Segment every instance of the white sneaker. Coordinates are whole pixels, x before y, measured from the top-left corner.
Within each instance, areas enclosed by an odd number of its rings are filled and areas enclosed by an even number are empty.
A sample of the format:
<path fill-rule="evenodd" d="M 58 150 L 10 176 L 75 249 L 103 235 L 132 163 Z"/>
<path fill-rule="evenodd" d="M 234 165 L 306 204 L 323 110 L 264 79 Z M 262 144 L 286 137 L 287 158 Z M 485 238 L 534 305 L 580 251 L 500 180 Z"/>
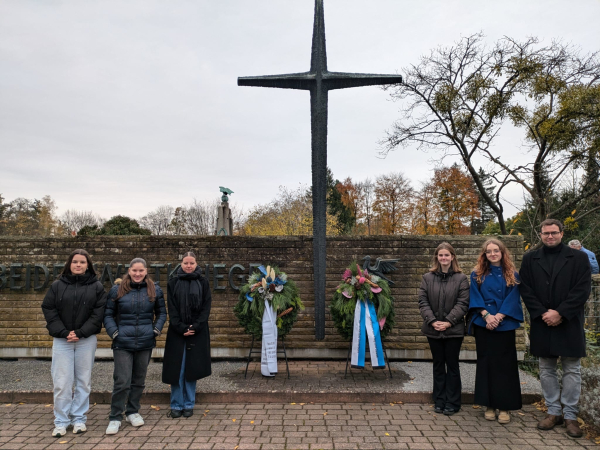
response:
<path fill-rule="evenodd" d="M 66 435 L 67 432 L 66 427 L 62 426 L 56 426 L 53 431 L 52 434 L 53 437 L 57 437 L 58 438 Z"/>
<path fill-rule="evenodd" d="M 118 433 L 121 423 L 120 421 L 110 421 L 105 433 L 105 434 L 109 435 L 113 435 Z"/>
<path fill-rule="evenodd" d="M 140 414 L 137 413 L 126 416 L 126 421 L 130 423 L 132 426 L 137 427 L 144 425 L 144 421 Z"/>
<path fill-rule="evenodd" d="M 73 425 L 73 434 L 79 434 L 87 431 L 87 429 L 85 423 L 79 422 L 78 422 Z"/>

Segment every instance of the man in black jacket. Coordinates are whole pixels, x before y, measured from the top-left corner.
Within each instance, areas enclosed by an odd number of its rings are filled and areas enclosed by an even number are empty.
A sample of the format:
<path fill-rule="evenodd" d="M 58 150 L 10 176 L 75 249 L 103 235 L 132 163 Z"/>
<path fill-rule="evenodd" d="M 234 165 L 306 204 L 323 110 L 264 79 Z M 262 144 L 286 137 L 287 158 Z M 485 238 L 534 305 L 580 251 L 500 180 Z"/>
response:
<path fill-rule="evenodd" d="M 578 404 L 581 388 L 580 358 L 585 356 L 584 307 L 591 290 L 591 271 L 588 258 L 584 253 L 570 248 L 561 242 L 563 235 L 563 223 L 554 219 L 547 219 L 541 223 L 542 248 L 525 254 L 520 271 L 521 283 L 521 296 L 529 312 L 531 320 L 531 354 L 539 357 L 540 377 L 543 393 L 549 414 L 538 424 L 538 429 L 547 430 L 563 423 L 563 413 L 569 437 L 579 437 L 583 434 L 577 422 Z M 561 392 L 557 374 L 557 362 L 560 356 L 563 372 Z"/>

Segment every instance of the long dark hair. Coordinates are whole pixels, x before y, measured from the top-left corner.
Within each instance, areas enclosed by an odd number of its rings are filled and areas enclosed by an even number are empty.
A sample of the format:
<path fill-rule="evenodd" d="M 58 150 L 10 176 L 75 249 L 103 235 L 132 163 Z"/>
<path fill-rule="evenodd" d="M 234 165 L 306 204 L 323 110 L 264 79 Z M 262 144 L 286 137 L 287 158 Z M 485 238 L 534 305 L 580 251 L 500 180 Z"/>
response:
<path fill-rule="evenodd" d="M 437 272 L 441 271 L 441 266 L 437 258 L 439 251 L 444 249 L 449 251 L 453 258 L 451 264 L 451 268 L 453 272 L 458 273 L 462 272 L 459 265 L 454 248 L 450 244 L 446 242 L 442 242 L 442 243 L 438 245 L 435 251 L 432 261 L 432 265 L 429 272 Z"/>
<path fill-rule="evenodd" d="M 128 270 L 122 280 L 119 286 L 117 295 L 117 299 L 119 299 L 128 293 L 131 289 L 131 278 Z M 154 283 L 147 273 L 143 281 L 147 283 L 147 292 L 150 302 L 154 302 L 156 297 L 156 291 Z M 130 267 L 137 263 L 141 263 L 147 269 L 147 264 L 145 260 L 141 258 L 134 258 L 130 263 Z"/>
<path fill-rule="evenodd" d="M 501 263 L 502 272 L 505 280 L 508 287 L 513 286 L 519 283 L 515 276 L 516 268 L 512 259 L 510 252 L 503 242 L 497 239 L 492 238 L 487 240 L 483 245 L 476 265 L 473 269 L 475 273 L 477 283 L 480 284 L 483 282 L 483 278 L 490 273 L 490 263 L 486 256 L 486 252 L 488 245 L 493 244 L 498 246 L 502 254 Z"/>
<path fill-rule="evenodd" d="M 70 267 L 72 263 L 73 259 L 75 255 L 82 255 L 86 258 L 88 266 L 86 272 L 90 273 L 90 274 L 95 276 L 96 274 L 90 254 L 86 250 L 82 249 L 75 249 L 69 256 L 61 273 L 63 275 L 72 275 L 71 269 Z"/>

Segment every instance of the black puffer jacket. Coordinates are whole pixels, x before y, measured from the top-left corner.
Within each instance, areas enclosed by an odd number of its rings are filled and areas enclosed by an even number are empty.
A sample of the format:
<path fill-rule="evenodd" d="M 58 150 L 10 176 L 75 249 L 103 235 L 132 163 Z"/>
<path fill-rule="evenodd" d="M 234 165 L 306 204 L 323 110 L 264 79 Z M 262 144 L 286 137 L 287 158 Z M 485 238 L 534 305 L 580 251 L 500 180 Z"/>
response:
<path fill-rule="evenodd" d="M 107 296 L 104 288 L 95 275 L 85 274 L 83 275 L 63 275 L 51 285 L 42 303 L 42 309 L 46 322 L 46 326 L 51 336 L 58 338 L 65 338 L 69 335 L 70 331 L 74 331 L 78 338 L 86 338 L 100 332 L 102 327 L 102 322 Z"/>
<path fill-rule="evenodd" d="M 112 348 L 133 351 L 150 350 L 156 346 L 155 335 L 161 332 L 166 320 L 167 316 L 163 292 L 159 285 L 155 282 L 156 297 L 152 303 L 148 296 L 146 282 L 137 284 L 131 283 L 132 289 L 122 297 L 117 300 L 118 285 L 113 286 L 108 295 L 104 317 L 104 324 L 107 334 L 113 339 Z M 114 337 L 117 330 L 118 334 Z"/>
<path fill-rule="evenodd" d="M 419 309 L 424 321 L 421 330 L 425 336 L 433 338 L 442 338 L 464 337 L 465 331 L 464 319 L 469 307 L 469 283 L 467 277 L 462 273 L 427 272 L 423 277 L 419 292 Z M 451 327 L 442 332 L 435 330 L 431 324 L 435 321 L 446 321 L 452 323 Z"/>

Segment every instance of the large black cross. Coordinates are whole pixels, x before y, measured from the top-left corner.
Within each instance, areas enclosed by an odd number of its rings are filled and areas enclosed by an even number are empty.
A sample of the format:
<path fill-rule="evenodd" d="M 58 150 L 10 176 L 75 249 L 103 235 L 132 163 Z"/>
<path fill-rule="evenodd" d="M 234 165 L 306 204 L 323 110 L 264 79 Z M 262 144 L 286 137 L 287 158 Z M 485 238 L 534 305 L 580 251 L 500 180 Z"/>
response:
<path fill-rule="evenodd" d="M 315 339 L 322 340 L 325 336 L 326 244 L 327 136 L 328 94 L 329 90 L 375 85 L 384 85 L 402 83 L 402 77 L 398 75 L 386 75 L 331 72 L 327 71 L 327 63 L 323 0 L 315 0 L 315 8 L 310 72 L 238 78 L 238 85 L 306 90 L 310 91 L 311 105 L 311 130 L 312 134 L 311 147 L 312 161 L 313 243 L 315 318 Z"/>

